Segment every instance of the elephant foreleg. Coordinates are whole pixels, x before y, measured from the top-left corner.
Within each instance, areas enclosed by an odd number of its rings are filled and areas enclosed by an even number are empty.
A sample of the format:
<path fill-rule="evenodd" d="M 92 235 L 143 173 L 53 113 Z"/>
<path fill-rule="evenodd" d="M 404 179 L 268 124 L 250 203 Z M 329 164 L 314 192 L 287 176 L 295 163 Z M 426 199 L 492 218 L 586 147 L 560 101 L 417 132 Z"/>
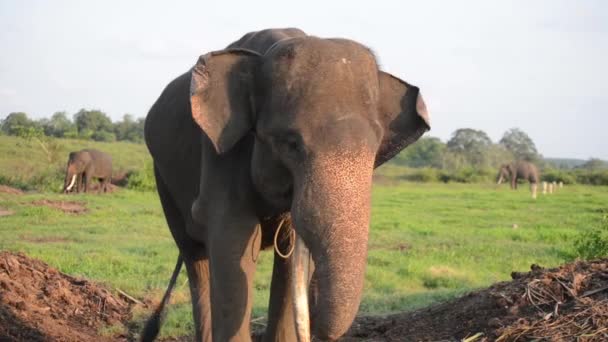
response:
<path fill-rule="evenodd" d="M 88 193 L 88 189 L 90 185 L 92 178 L 91 174 L 89 173 L 84 173 L 83 175 L 83 179 L 84 187 L 83 185 L 84 191 L 84 193 Z"/>
<path fill-rule="evenodd" d="M 79 193 L 82 191 L 83 187 L 83 175 L 80 173 L 77 174 L 76 185 L 76 192 Z"/>
<path fill-rule="evenodd" d="M 211 302 L 213 337 L 214 341 L 250 341 L 250 319 L 253 300 L 253 280 L 255 272 L 256 263 L 260 249 L 261 233 L 257 218 L 253 215 L 227 215 L 219 220 L 223 223 L 209 229 L 209 252 L 211 283 Z"/>
<path fill-rule="evenodd" d="M 274 255 L 274 263 L 272 277 L 267 326 L 263 340 L 264 342 L 297 341 L 296 335 L 294 318 L 293 293 L 293 279 L 290 273 L 292 257 L 282 258 L 275 250 Z M 290 240 L 291 223 L 288 219 L 281 228 L 280 235 L 277 240 L 277 248 L 284 253 L 289 250 L 294 242 Z M 274 229 L 264 230 L 274 232 L 276 227 Z"/>
<path fill-rule="evenodd" d="M 195 324 L 195 341 L 212 341 L 212 325 L 210 301 L 209 259 L 205 258 L 187 257 L 185 261 L 189 282 L 193 311 L 193 316 Z"/>
<path fill-rule="evenodd" d="M 537 183 L 530 183 L 530 189 L 532 194 L 532 198 L 535 199 L 537 198 Z"/>

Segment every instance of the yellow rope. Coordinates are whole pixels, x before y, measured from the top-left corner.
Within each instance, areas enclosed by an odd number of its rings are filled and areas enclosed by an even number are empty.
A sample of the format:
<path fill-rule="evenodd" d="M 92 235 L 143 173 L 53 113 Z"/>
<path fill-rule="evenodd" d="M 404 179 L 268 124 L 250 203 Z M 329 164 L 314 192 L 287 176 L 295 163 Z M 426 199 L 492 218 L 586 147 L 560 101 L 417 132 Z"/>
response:
<path fill-rule="evenodd" d="M 277 240 L 278 240 L 279 233 L 281 229 L 283 226 L 285 219 L 282 219 L 280 223 L 279 222 L 279 226 L 275 232 L 274 239 L 274 248 L 277 254 L 281 257 L 285 259 L 289 258 L 292 254 L 294 250 L 295 246 L 295 230 L 292 228 L 290 231 L 290 243 L 291 245 L 289 251 L 285 254 L 282 253 L 279 249 Z"/>

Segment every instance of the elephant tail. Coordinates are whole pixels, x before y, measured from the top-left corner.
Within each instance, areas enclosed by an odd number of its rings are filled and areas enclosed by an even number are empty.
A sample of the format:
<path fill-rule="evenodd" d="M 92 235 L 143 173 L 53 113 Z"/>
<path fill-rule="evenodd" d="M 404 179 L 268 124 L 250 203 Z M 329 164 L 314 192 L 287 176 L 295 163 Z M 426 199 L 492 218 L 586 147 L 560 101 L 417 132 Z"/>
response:
<path fill-rule="evenodd" d="M 178 256 L 176 264 L 170 281 L 167 289 L 161 301 L 152 316 L 147 321 L 141 336 L 141 342 L 147 342 L 154 341 L 158 334 L 160 330 L 160 328 L 165 316 L 165 307 L 169 301 L 171 296 L 172 290 L 174 289 L 177 279 L 182 267 L 183 262 L 183 258 L 180 252 Z"/>

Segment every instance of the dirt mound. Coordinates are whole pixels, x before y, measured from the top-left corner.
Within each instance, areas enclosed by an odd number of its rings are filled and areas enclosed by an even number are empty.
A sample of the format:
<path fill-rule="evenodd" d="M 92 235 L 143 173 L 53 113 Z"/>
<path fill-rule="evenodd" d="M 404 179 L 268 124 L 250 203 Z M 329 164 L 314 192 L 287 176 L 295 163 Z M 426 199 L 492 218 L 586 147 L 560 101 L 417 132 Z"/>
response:
<path fill-rule="evenodd" d="M 0 208 L 0 217 L 5 216 L 9 216 L 14 214 L 15 213 L 11 210 L 1 207 Z"/>
<path fill-rule="evenodd" d="M 120 187 L 124 187 L 127 185 L 129 176 L 134 172 L 132 171 L 122 171 L 124 172 L 119 172 L 112 177 L 111 184 Z"/>
<path fill-rule="evenodd" d="M 470 293 L 460 298 L 441 304 L 411 312 L 382 317 L 362 317 L 357 319 L 343 341 L 456 341 L 479 334 L 473 341 L 519 341 L 536 340 L 559 341 L 608 341 L 608 259 L 588 262 L 576 262 L 553 269 L 546 269 L 533 265 L 528 273 L 512 273 L 512 281 L 498 283 L 486 289 Z"/>
<path fill-rule="evenodd" d="M 512 273 L 512 281 L 498 283 L 490 287 L 441 304 L 410 312 L 381 317 L 358 317 L 342 341 L 460 341 L 468 336 L 470 341 L 527 341 L 532 340 L 555 341 L 608 341 L 608 259 L 588 262 L 579 261 L 553 269 L 546 269 L 533 265 L 528 273 Z M 0 341 L 84 341 L 129 340 L 132 336 L 99 336 L 99 329 L 108 325 L 120 325 L 130 319 L 130 302 L 114 295 L 97 284 L 63 274 L 43 263 L 20 254 L 0 251 Z M 190 340 L 186 337 L 174 341 Z"/>
<path fill-rule="evenodd" d="M 19 195 L 23 194 L 23 191 L 19 189 L 4 185 L 0 185 L 0 193 L 6 193 L 10 194 Z"/>
<path fill-rule="evenodd" d="M 130 306 L 128 302 L 111 294 L 108 290 L 92 282 L 63 274 L 40 261 L 31 259 L 22 254 L 7 252 L 0 252 L 0 341 L 96 341 L 113 340 L 120 337 L 100 337 L 97 330 L 108 325 L 119 325 L 130 318 Z"/>
<path fill-rule="evenodd" d="M 87 211 L 87 209 L 84 204 L 80 202 L 70 201 L 56 201 L 44 199 L 40 200 L 36 200 L 31 203 L 38 206 L 46 206 L 57 209 L 61 210 L 66 213 L 77 214 L 81 214 Z"/>

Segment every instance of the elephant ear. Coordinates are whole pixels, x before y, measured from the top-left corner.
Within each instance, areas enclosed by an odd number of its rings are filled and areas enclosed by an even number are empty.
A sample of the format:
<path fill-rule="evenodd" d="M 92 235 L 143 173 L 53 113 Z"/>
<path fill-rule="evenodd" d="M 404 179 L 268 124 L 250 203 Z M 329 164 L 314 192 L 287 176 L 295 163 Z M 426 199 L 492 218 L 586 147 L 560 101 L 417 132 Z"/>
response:
<path fill-rule="evenodd" d="M 430 129 L 430 119 L 424 102 L 418 88 L 409 84 L 390 74 L 380 71 L 378 75 L 379 81 L 380 96 L 379 111 L 379 120 L 384 130 L 384 135 L 379 149 L 377 153 L 374 167 L 378 167 L 393 157 L 406 147 L 419 139 L 424 133 Z"/>
<path fill-rule="evenodd" d="M 190 97 L 192 116 L 194 120 L 208 137 L 218 154 L 224 153 L 232 148 L 253 127 L 254 105 L 253 101 L 254 87 L 254 71 L 260 60 L 260 55 L 252 51 L 241 49 L 230 49 L 210 53 L 201 56 L 191 72 Z"/>

